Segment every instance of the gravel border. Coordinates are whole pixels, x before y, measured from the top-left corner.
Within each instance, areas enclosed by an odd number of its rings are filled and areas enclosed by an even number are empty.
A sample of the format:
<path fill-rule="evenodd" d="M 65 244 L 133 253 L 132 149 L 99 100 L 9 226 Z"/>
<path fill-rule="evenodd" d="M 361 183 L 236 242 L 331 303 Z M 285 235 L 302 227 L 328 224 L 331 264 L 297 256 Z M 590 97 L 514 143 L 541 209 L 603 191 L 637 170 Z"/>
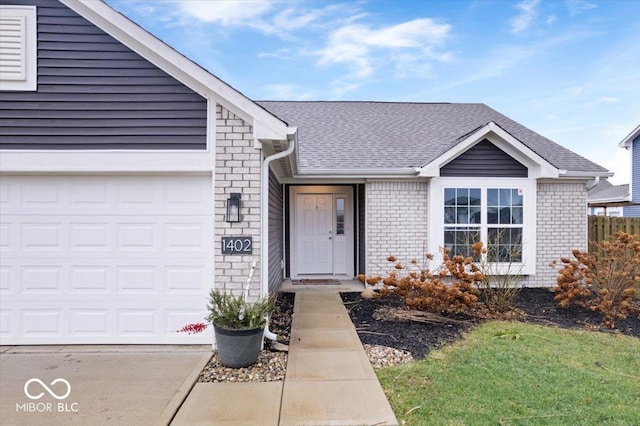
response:
<path fill-rule="evenodd" d="M 257 363 L 249 367 L 236 369 L 225 367 L 221 364 L 217 352 L 214 351 L 211 358 L 198 377 L 198 382 L 220 383 L 239 382 L 261 382 L 284 381 L 288 356 L 286 352 L 277 352 L 266 349 L 260 352 Z M 291 320 L 293 312 L 294 293 L 279 293 L 276 303 L 276 310 L 271 318 L 270 329 L 278 335 L 278 342 L 285 344 L 289 343 L 291 327 Z M 414 359 L 410 352 L 381 345 L 364 344 L 364 349 L 374 369 L 382 368 L 398 364 L 410 362 Z M 268 347 L 268 341 L 265 341 L 265 347 Z"/>

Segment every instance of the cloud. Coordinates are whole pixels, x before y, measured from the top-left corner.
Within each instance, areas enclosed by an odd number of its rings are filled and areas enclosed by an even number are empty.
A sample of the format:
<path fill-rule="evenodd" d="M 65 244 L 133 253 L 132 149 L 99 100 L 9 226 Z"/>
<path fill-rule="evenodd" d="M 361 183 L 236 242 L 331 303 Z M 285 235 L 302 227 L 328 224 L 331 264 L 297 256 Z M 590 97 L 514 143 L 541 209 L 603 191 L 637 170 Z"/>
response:
<path fill-rule="evenodd" d="M 424 17 L 388 24 L 373 24 L 368 20 L 378 18 L 371 17 L 360 2 L 316 3 L 281 1 L 260 1 L 242 0 L 236 1 L 186 0 L 109 0 L 122 3 L 125 8 L 135 3 L 153 9 L 144 15 L 154 14 L 155 22 L 166 28 L 173 27 L 183 27 L 181 40 L 194 39 L 188 44 L 195 46 L 204 44 L 208 38 L 211 44 L 208 49 L 215 48 L 215 40 L 246 36 L 251 30 L 267 36 L 259 39 L 261 50 L 255 55 L 260 59 L 276 59 L 298 65 L 302 61 L 307 65 L 328 69 L 332 76 L 321 93 L 329 92 L 334 97 L 338 98 L 357 89 L 376 77 L 376 72 L 384 71 L 398 78 L 423 78 L 432 76 L 433 63 L 450 61 L 453 55 L 442 48 L 452 31 L 452 26 L 445 22 L 440 22 Z M 298 99 L 292 85 L 275 84 L 267 91 L 271 96 L 281 98 L 285 92 Z"/>
<path fill-rule="evenodd" d="M 197 0 L 189 1 L 177 1 L 173 2 L 181 11 L 190 17 L 202 21 L 216 23 L 225 26 L 251 25 L 252 21 L 268 12 L 272 7 L 272 3 L 264 1 L 219 1 Z"/>
<path fill-rule="evenodd" d="M 415 62 L 416 53 L 422 57 L 440 61 L 448 59 L 448 54 L 434 54 L 434 48 L 442 44 L 451 31 L 451 25 L 438 23 L 428 18 L 421 18 L 394 25 L 375 29 L 363 24 L 354 23 L 342 26 L 329 35 L 327 44 L 314 53 L 319 57 L 317 64 L 321 66 L 329 66 L 341 64 L 348 65 L 352 78 L 364 78 L 370 76 L 376 67 L 375 60 L 377 52 L 384 51 L 392 55 L 396 54 L 395 59 L 401 61 L 405 58 L 411 58 L 411 62 Z M 412 55 L 405 55 L 410 51 Z"/>
<path fill-rule="evenodd" d="M 571 16 L 574 16 L 588 10 L 595 9 L 597 6 L 594 4 L 584 0 L 566 0 L 565 3 L 568 9 Z"/>
<path fill-rule="evenodd" d="M 602 97 L 596 102 L 601 103 L 619 103 L 620 101 L 619 99 L 615 97 L 611 97 L 605 96 L 606 97 Z"/>
<path fill-rule="evenodd" d="M 299 85 L 288 83 L 277 83 L 264 86 L 265 99 L 278 100 L 293 100 L 297 101 L 304 100 L 310 100 L 316 98 L 318 94 Z"/>
<path fill-rule="evenodd" d="M 538 11 L 536 10 L 539 0 L 524 0 L 518 4 L 514 7 L 521 12 L 511 20 L 511 33 L 517 34 L 527 29 L 533 23 Z"/>

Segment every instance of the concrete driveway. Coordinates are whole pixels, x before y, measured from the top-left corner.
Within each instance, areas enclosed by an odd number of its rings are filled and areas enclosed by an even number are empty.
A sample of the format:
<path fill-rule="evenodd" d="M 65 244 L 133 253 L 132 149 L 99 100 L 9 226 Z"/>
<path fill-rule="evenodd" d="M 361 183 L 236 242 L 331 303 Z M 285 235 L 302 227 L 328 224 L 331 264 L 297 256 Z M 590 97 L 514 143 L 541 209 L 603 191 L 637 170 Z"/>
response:
<path fill-rule="evenodd" d="M 122 425 L 167 425 L 171 420 L 191 389 L 198 375 L 211 356 L 211 346 L 183 346 L 167 345 L 145 346 L 4 346 L 0 347 L 0 425 L 99 425 L 103 424 Z"/>

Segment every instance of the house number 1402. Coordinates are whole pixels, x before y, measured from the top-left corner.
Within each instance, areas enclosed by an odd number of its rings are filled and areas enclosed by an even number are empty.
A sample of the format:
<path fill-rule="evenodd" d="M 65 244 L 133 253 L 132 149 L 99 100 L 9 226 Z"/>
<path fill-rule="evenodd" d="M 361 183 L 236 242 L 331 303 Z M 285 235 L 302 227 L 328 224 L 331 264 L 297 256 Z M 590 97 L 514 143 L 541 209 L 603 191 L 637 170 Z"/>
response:
<path fill-rule="evenodd" d="M 252 237 L 222 237 L 222 255 L 231 255 L 252 254 Z"/>

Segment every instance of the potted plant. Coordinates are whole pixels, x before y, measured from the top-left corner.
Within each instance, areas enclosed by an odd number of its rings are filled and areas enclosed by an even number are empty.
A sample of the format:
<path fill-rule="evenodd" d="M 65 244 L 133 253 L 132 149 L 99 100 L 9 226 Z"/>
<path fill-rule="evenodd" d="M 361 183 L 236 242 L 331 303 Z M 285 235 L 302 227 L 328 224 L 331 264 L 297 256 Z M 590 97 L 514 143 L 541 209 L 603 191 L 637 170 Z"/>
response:
<path fill-rule="evenodd" d="M 255 363 L 261 350 L 263 335 L 268 316 L 273 312 L 275 307 L 273 298 L 260 299 L 253 303 L 247 302 L 244 297 L 239 297 L 217 291 L 212 289 L 209 294 L 209 302 L 207 306 L 209 314 L 205 319 L 213 325 L 216 344 L 220 360 L 226 367 L 237 368 L 246 367 Z"/>
<path fill-rule="evenodd" d="M 209 325 L 213 325 L 216 346 L 221 363 L 225 366 L 233 368 L 240 368 L 250 366 L 256 362 L 262 345 L 262 340 L 268 317 L 275 310 L 275 303 L 274 298 L 260 299 L 253 303 L 247 302 L 245 297 L 230 294 L 211 289 L 209 295 L 207 307 L 209 314 L 206 318 L 207 323 L 195 323 L 189 324 L 177 331 L 191 334 L 203 332 Z"/>

